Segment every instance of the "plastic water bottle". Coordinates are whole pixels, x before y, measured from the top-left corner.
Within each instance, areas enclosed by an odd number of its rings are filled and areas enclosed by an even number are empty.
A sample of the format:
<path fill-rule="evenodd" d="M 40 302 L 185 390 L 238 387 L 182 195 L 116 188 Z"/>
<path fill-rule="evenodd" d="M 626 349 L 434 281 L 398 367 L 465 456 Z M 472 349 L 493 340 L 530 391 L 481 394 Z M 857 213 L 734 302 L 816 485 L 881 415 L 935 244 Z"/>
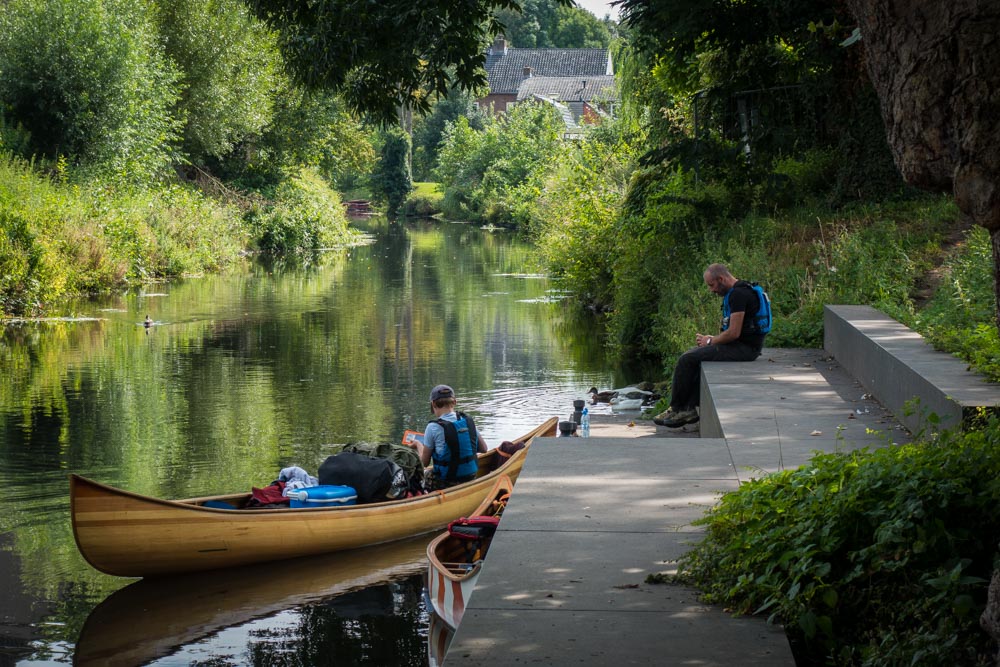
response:
<path fill-rule="evenodd" d="M 590 433 L 590 418 L 587 407 L 585 407 L 582 412 L 581 423 L 581 437 L 589 437 Z"/>

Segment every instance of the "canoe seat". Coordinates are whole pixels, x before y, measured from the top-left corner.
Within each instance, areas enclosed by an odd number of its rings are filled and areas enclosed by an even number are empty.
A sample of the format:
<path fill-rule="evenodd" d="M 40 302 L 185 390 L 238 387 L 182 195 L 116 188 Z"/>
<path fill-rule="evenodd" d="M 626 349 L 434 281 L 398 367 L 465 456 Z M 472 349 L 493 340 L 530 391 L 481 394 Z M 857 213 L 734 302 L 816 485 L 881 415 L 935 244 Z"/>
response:
<path fill-rule="evenodd" d="M 440 564 L 450 573 L 457 575 L 462 575 L 467 573 L 475 567 L 480 561 L 476 561 L 475 563 L 461 562 L 444 562 Z"/>

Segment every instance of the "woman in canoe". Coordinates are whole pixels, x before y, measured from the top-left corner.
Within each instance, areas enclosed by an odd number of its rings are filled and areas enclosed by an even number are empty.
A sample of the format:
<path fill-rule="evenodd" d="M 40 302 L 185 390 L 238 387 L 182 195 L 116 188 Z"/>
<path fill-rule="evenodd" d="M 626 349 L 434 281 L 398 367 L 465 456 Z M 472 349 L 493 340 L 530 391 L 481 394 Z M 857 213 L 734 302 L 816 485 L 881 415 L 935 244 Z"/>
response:
<path fill-rule="evenodd" d="M 477 476 L 477 452 L 487 452 L 487 444 L 478 432 L 471 417 L 456 411 L 457 403 L 453 389 L 446 385 L 437 385 L 430 393 L 431 409 L 435 417 L 425 428 L 424 443 L 416 445 L 422 462 L 425 467 L 433 463 L 433 470 L 426 481 L 428 488 L 438 489 L 469 481 Z"/>

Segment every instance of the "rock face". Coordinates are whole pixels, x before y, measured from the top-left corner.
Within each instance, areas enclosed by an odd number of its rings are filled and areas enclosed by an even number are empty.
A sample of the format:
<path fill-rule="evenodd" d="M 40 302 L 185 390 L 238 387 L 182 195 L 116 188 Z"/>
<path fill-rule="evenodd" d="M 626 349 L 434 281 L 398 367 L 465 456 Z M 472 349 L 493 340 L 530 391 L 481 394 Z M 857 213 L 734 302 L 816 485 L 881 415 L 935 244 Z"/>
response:
<path fill-rule="evenodd" d="M 994 660 L 995 666 L 1000 667 L 1000 570 L 996 570 L 993 574 L 990 584 L 986 608 L 980 618 L 980 626 L 993 638 L 998 647 Z"/>

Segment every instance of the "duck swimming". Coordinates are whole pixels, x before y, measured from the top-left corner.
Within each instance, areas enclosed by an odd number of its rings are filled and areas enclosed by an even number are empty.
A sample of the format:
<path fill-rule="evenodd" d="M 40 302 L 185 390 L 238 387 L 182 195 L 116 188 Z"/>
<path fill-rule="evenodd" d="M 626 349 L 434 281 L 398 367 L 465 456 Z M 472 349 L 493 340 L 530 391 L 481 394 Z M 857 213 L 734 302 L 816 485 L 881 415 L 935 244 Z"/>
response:
<path fill-rule="evenodd" d="M 591 387 L 587 394 L 592 395 L 592 404 L 603 403 L 609 403 L 618 395 L 618 391 L 614 390 L 610 390 L 599 392 L 596 387 Z"/>
<path fill-rule="evenodd" d="M 147 313 L 147 315 L 143 323 L 144 327 L 148 328 L 152 326 L 153 325 L 153 321 L 149 315 Z"/>

